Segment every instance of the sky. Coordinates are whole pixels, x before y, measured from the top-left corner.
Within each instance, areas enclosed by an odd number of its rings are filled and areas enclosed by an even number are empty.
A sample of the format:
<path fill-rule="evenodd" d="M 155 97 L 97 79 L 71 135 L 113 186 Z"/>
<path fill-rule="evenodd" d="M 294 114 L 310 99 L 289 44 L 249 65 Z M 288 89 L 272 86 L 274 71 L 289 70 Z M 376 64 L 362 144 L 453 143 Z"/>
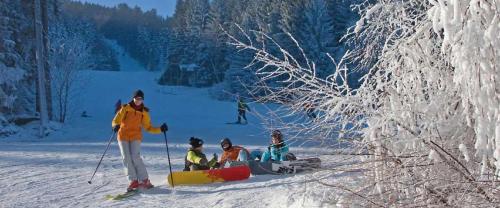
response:
<path fill-rule="evenodd" d="M 136 5 L 140 7 L 144 10 L 147 10 L 156 9 L 158 14 L 165 17 L 168 16 L 172 16 L 174 12 L 175 8 L 176 0 L 80 0 L 78 1 L 86 2 L 95 3 L 107 6 L 113 6 L 117 5 L 121 3 L 126 3 L 130 6 L 132 7 L 136 6 Z"/>

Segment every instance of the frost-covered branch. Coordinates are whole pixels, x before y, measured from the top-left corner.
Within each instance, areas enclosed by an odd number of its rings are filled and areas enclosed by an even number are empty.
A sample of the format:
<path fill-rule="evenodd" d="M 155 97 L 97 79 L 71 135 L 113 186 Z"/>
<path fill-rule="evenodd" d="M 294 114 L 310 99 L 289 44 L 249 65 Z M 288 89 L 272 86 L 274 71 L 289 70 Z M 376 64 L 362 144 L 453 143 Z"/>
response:
<path fill-rule="evenodd" d="M 493 206 L 500 201 L 496 185 L 500 168 L 500 105 L 499 92 L 500 3 L 496 1 L 480 0 L 403 0 L 380 0 L 364 2 L 352 8 L 360 10 L 361 18 L 344 38 L 352 47 L 335 66 L 335 73 L 325 79 L 317 77 L 315 63 L 309 60 L 298 43 L 290 36 L 302 57 L 295 57 L 264 32 L 240 30 L 245 34 L 246 40 L 241 40 L 229 35 L 232 45 L 242 51 L 250 51 L 256 55 L 248 68 L 254 70 L 261 80 L 261 90 L 268 92 L 261 100 L 283 103 L 282 115 L 290 116 L 302 114 L 312 105 L 319 113 L 318 118 L 310 122 L 296 120 L 282 125 L 305 134 L 321 136 L 309 138 L 331 141 L 337 138 L 349 142 L 353 154 L 361 154 L 359 166 L 364 169 L 365 184 L 373 184 L 372 189 L 355 187 L 349 189 L 368 198 L 370 203 L 360 203 L 366 206 L 372 206 L 372 202 L 386 206 Z M 349 76 L 360 71 L 363 75 L 360 79 L 360 86 L 355 88 L 348 81 Z M 347 196 L 342 201 L 356 202 L 356 196 Z M 478 181 L 491 181 L 490 185 Z"/>
<path fill-rule="evenodd" d="M 230 44 L 240 50 L 251 51 L 256 54 L 254 58 L 246 68 L 254 68 L 257 76 L 261 78 L 257 90 L 267 92 L 265 97 L 259 97 L 260 101 L 274 102 L 284 104 L 287 109 L 280 109 L 278 114 L 290 117 L 294 115 L 303 115 L 307 110 L 312 109 L 319 113 L 314 121 L 307 124 L 300 122 L 299 127 L 294 129 L 301 132 L 301 129 L 308 130 L 302 133 L 321 133 L 316 137 L 326 139 L 336 137 L 340 134 L 347 136 L 354 136 L 348 133 L 349 129 L 344 127 L 354 124 L 357 118 L 355 113 L 357 108 L 354 102 L 349 102 L 345 99 L 338 99 L 341 97 L 349 97 L 356 99 L 355 93 L 347 81 L 347 69 L 344 65 L 344 59 L 340 60 L 336 67 L 335 73 L 325 79 L 317 77 L 315 64 L 308 59 L 305 53 L 294 38 L 289 34 L 287 34 L 301 53 L 301 58 L 307 61 L 300 61 L 283 48 L 269 36 L 264 33 L 257 31 L 253 31 L 245 32 L 240 28 L 246 38 L 243 42 L 229 34 Z M 285 128 L 290 128 L 290 123 L 287 123 Z M 351 126 L 352 130 L 360 126 Z M 267 48 L 271 48 L 272 52 L 267 50 Z M 272 82 L 279 83 L 270 85 Z M 259 42 L 254 40 L 263 40 Z M 335 63 L 332 57 L 332 63 Z"/>

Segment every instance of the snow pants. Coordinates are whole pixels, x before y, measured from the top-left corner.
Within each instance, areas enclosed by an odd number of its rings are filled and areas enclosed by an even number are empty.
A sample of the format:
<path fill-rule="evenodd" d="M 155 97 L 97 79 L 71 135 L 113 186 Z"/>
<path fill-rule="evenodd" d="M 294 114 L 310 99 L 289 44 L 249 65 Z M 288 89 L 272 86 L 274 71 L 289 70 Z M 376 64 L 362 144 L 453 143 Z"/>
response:
<path fill-rule="evenodd" d="M 263 153 L 262 151 L 257 149 L 258 150 L 254 150 L 250 152 L 249 160 L 261 160 L 261 159 Z"/>
<path fill-rule="evenodd" d="M 248 157 L 250 157 L 245 150 L 241 149 L 243 150 L 240 150 L 237 160 L 238 161 L 247 161 L 251 158 Z"/>
<path fill-rule="evenodd" d="M 148 174 L 146 168 L 140 155 L 140 147 L 141 141 L 136 140 L 134 141 L 119 141 L 119 146 L 122 157 L 124 168 L 129 181 L 136 180 L 142 181 L 143 180 L 148 179 Z"/>
<path fill-rule="evenodd" d="M 244 110 L 238 110 L 238 119 L 237 123 L 241 123 L 241 118 L 242 118 L 246 121 L 244 122 L 248 122 L 246 116 L 246 111 Z"/>

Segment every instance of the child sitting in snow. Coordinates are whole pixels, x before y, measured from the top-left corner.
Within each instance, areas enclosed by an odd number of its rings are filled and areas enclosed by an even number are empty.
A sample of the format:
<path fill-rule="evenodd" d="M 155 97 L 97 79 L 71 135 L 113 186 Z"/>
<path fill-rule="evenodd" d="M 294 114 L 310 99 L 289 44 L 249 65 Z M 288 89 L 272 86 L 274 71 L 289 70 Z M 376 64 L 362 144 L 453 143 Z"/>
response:
<path fill-rule="evenodd" d="M 234 145 L 233 147 L 231 140 L 228 138 L 223 138 L 220 143 L 223 150 L 223 153 L 219 162 L 222 167 L 224 166 L 226 162 L 237 161 L 246 161 L 250 159 L 250 154 L 248 150 L 240 146 Z"/>
<path fill-rule="evenodd" d="M 287 144 L 285 144 L 282 133 L 278 130 L 274 130 L 272 133 L 272 142 L 267 151 L 263 153 L 261 158 L 261 162 L 268 162 L 269 160 L 274 161 L 281 161 L 294 160 L 295 156 L 291 153 L 289 153 L 289 148 Z"/>
<path fill-rule="evenodd" d="M 214 153 L 213 158 L 209 161 L 208 161 L 206 156 L 203 152 L 203 140 L 199 139 L 200 138 L 191 137 L 188 143 L 192 146 L 188 150 L 187 154 L 185 158 L 185 164 L 184 171 L 203 170 L 207 170 L 212 168 L 216 168 L 220 165 L 217 161 L 217 154 Z"/>

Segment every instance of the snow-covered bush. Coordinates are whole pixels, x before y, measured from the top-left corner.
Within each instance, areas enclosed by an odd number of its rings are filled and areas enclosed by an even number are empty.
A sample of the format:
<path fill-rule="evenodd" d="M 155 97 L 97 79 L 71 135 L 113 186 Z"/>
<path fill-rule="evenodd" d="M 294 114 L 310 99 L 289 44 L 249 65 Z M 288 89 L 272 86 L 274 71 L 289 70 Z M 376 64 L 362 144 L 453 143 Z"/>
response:
<path fill-rule="evenodd" d="M 281 101 L 287 106 L 291 114 L 303 113 L 305 105 L 312 105 L 319 113 L 318 118 L 311 122 L 294 127 L 298 131 L 321 136 L 316 138 L 327 140 L 337 137 L 351 143 L 351 153 L 364 155 L 363 162 L 353 164 L 350 168 L 363 168 L 364 180 L 349 189 L 342 203 L 356 202 L 364 206 L 399 207 L 410 206 L 496 206 L 500 199 L 497 188 L 500 165 L 500 106 L 498 89 L 500 85 L 500 2 L 484 0 L 378 0 L 366 2 L 353 7 L 360 11 L 361 18 L 345 37 L 353 47 L 336 64 L 335 73 L 324 80 L 317 76 L 315 62 L 302 63 L 281 47 L 278 54 L 269 51 L 269 43 L 277 45 L 272 38 L 261 32 L 253 32 L 266 41 L 256 42 L 232 38 L 232 43 L 236 48 L 255 51 L 254 63 L 265 63 L 255 71 L 261 79 L 268 80 L 281 76 L 288 76 L 283 88 L 263 87 L 274 93 L 262 99 Z M 349 81 L 349 76 L 360 72 L 364 73 L 359 87 L 353 88 Z"/>
<path fill-rule="evenodd" d="M 50 30 L 49 36 L 51 43 L 50 59 L 51 67 L 51 76 L 54 105 L 54 109 L 56 112 L 56 117 L 58 121 L 64 123 L 75 106 L 75 99 L 78 94 L 78 90 L 83 88 L 86 77 L 78 76 L 78 71 L 91 68 L 90 67 L 93 63 L 91 56 L 92 47 L 88 41 L 85 32 L 77 29 L 79 22 L 68 20 L 62 20 L 51 27 Z"/>

